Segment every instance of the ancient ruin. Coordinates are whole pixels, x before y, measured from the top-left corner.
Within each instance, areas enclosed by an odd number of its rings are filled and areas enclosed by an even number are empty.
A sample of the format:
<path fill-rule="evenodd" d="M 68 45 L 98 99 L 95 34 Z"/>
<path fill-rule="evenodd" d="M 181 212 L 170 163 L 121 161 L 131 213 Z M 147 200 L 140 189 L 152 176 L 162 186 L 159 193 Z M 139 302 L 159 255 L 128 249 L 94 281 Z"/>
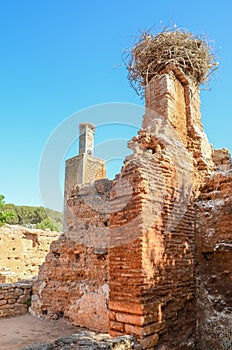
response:
<path fill-rule="evenodd" d="M 232 248 L 231 233 L 232 211 L 232 163 L 228 150 L 214 150 L 208 141 L 201 124 L 199 86 L 175 64 L 171 63 L 149 79 L 146 89 L 146 110 L 140 132 L 128 144 L 134 153 L 125 159 L 123 168 L 114 180 L 105 179 L 104 162 L 93 157 L 93 126 L 88 124 L 80 125 L 86 134 L 80 144 L 80 155 L 67 161 L 65 197 L 65 232 L 52 246 L 46 260 L 41 268 L 38 279 L 34 286 L 31 309 L 34 313 L 46 317 L 66 317 L 73 323 L 96 331 L 108 333 L 112 336 L 133 335 L 143 349 L 170 350 L 187 350 L 232 349 L 231 319 L 232 285 L 231 258 Z M 83 176 L 83 163 L 87 175 Z"/>
<path fill-rule="evenodd" d="M 29 228 L 17 225 L 5 225 L 0 228 L 0 249 L 1 253 L 0 258 L 0 283 L 8 283 L 17 282 L 23 280 L 30 280 L 38 274 L 39 267 L 45 260 L 46 256 L 50 250 L 50 246 L 53 241 L 58 239 L 61 233 Z"/>
<path fill-rule="evenodd" d="M 7 225 L 0 227 L 0 249 L 1 253 L 0 258 L 0 317 L 9 317 L 21 315 L 27 313 L 31 302 L 32 286 L 32 279 L 36 277 L 39 271 L 39 267 L 45 260 L 50 248 L 51 243 L 60 237 L 60 233 L 56 232 L 52 232 L 49 230 L 45 231 L 37 229 L 32 229 L 17 225 Z"/>

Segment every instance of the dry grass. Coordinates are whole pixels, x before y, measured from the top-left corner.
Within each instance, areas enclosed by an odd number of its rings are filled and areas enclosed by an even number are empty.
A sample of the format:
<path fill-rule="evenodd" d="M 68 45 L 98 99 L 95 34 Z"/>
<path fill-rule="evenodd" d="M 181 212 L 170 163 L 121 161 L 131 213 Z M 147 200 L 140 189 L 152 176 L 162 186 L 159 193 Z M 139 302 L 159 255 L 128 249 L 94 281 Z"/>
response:
<path fill-rule="evenodd" d="M 168 64 L 172 63 L 183 71 L 189 79 L 191 79 L 196 85 L 204 84 L 208 81 L 211 74 L 217 67 L 213 50 L 209 45 L 207 39 L 179 29 L 173 30 L 166 29 L 158 34 L 152 34 L 148 32 L 143 32 L 131 50 L 125 51 L 124 61 L 128 70 L 128 78 L 132 86 L 138 94 L 143 94 L 144 88 L 154 76 L 160 73 Z"/>

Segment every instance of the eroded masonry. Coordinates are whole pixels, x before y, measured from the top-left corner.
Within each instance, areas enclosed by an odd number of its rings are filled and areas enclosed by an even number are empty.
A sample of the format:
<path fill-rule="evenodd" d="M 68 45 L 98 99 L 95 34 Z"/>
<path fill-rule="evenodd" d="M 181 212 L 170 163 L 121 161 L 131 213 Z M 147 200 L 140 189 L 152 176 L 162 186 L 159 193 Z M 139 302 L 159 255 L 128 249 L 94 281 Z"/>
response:
<path fill-rule="evenodd" d="M 0 230 L 0 283 L 12 283 L 24 280 L 30 280 L 38 274 L 39 267 L 45 260 L 50 248 L 51 243 L 55 240 L 59 238 L 60 234 L 59 232 L 44 231 L 37 229 L 32 229 L 16 225 L 4 225 Z"/>
<path fill-rule="evenodd" d="M 74 324 L 115 336 L 126 334 L 133 335 L 144 349 L 170 350 L 205 349 L 229 349 L 232 344 L 231 328 L 232 312 L 232 274 L 231 270 L 232 244 L 231 234 L 232 212 L 232 168 L 230 155 L 227 150 L 214 150 L 208 141 L 201 124 L 199 89 L 175 65 L 168 65 L 165 70 L 151 80 L 146 90 L 146 111 L 141 129 L 128 144 L 134 153 L 126 158 L 120 174 L 112 181 L 105 179 L 105 163 L 93 156 L 94 125 L 88 124 L 81 125 L 80 155 L 67 161 L 66 166 L 65 213 L 65 232 L 52 246 L 45 263 L 41 267 L 38 280 L 34 286 L 31 310 L 38 315 L 51 316 L 55 315 L 68 317 Z"/>

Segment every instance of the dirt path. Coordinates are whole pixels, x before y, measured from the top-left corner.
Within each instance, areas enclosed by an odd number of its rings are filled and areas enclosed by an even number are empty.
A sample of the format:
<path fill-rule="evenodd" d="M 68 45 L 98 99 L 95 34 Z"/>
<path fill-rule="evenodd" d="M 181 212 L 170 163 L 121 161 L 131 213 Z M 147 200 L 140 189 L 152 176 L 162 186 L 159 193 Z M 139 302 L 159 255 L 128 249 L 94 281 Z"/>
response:
<path fill-rule="evenodd" d="M 63 336 L 72 335 L 70 334 L 78 333 L 84 329 L 73 326 L 60 319 L 56 321 L 40 319 L 29 314 L 21 316 L 3 319 L 0 319 L 0 350 L 18 350 L 26 346 L 37 343 L 41 343 L 51 341 Z"/>

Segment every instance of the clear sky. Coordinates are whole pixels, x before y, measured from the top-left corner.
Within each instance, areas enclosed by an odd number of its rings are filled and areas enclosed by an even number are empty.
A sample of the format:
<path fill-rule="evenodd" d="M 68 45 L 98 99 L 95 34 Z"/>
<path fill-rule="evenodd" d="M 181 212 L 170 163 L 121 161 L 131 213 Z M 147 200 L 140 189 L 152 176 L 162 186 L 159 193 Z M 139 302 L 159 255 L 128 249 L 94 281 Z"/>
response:
<path fill-rule="evenodd" d="M 232 151 L 231 126 L 231 90 L 232 72 L 231 68 L 232 56 L 231 40 L 232 36 L 232 1 L 226 0 L 217 2 L 197 0 L 193 1 L 175 0 L 158 1 L 150 0 L 100 0 L 96 1 L 92 0 L 0 0 L 0 114 L 1 118 L 0 157 L 0 193 L 4 194 L 7 202 L 28 205 L 41 205 L 38 178 L 41 155 L 47 141 L 58 125 L 71 115 L 83 109 L 98 104 L 113 102 L 119 102 L 143 105 L 143 101 L 138 98 L 128 82 L 126 69 L 122 64 L 122 50 L 131 47 L 139 30 L 148 29 L 154 25 L 159 27 L 161 21 L 165 24 L 174 23 L 197 34 L 206 33 L 210 39 L 215 40 L 218 60 L 220 65 L 215 77 L 211 83 L 212 91 L 202 91 L 202 108 L 203 122 L 210 141 L 217 148 L 227 147 Z M 104 143 L 104 138 L 117 137 L 129 137 L 132 127 L 125 136 L 120 127 L 109 135 L 110 131 L 106 128 L 104 132 L 96 134 L 97 139 Z M 108 115 L 109 122 L 113 122 L 111 115 Z M 75 156 L 75 149 L 68 153 Z M 61 174 L 61 188 L 63 179 Z"/>

